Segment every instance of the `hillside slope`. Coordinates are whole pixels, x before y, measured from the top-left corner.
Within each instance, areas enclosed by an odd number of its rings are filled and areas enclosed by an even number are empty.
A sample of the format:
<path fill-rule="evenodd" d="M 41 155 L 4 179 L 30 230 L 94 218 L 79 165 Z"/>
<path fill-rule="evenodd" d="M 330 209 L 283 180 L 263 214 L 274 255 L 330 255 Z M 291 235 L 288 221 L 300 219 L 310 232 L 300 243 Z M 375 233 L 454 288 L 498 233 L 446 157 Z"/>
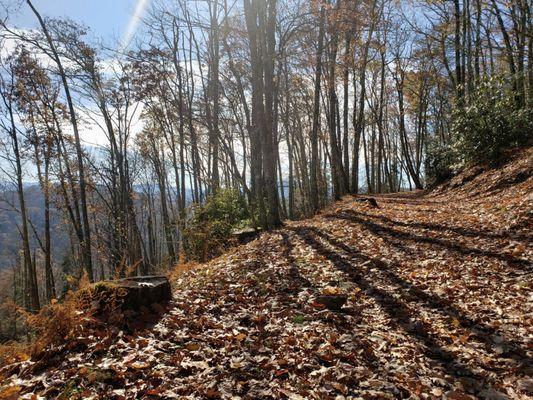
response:
<path fill-rule="evenodd" d="M 532 313 L 531 290 L 533 257 L 531 223 L 533 180 L 531 172 L 531 150 L 501 170 L 467 172 L 446 186 L 428 194 L 410 193 L 376 196 L 379 209 L 348 196 L 310 220 L 287 223 L 283 229 L 263 234 L 260 238 L 180 277 L 171 310 L 153 327 L 133 337 L 119 333 L 103 342 L 94 338 L 80 339 L 68 354 L 48 360 L 46 364 L 25 362 L 8 370 L 12 377 L 6 382 L 17 395 L 69 398 L 265 399 L 436 398 L 461 399 L 524 399 L 533 395 L 532 366 Z M 323 292 L 342 292 L 349 298 L 341 313 L 330 312 L 314 300 Z"/>

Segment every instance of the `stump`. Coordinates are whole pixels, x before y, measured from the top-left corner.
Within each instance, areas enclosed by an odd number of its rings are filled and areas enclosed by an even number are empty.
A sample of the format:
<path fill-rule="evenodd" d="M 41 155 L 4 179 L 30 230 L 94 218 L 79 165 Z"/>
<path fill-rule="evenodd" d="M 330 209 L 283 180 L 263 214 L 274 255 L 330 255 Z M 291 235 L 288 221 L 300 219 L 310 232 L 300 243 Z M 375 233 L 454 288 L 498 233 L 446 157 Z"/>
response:
<path fill-rule="evenodd" d="M 322 304 L 328 309 L 335 312 L 340 312 L 343 306 L 347 300 L 347 296 L 343 295 L 321 295 L 316 297 L 316 303 Z"/>
<path fill-rule="evenodd" d="M 121 293 L 121 308 L 124 310 L 130 310 L 137 311 L 144 307 L 148 308 L 152 305 L 166 303 L 171 300 L 172 296 L 170 282 L 165 276 L 142 276 L 110 281 L 105 281 L 95 284 L 95 292 L 102 292 L 108 290 L 116 290 Z"/>
<path fill-rule="evenodd" d="M 375 208 L 379 208 L 379 206 L 375 198 L 369 197 L 364 197 L 362 198 L 356 198 L 356 201 L 363 202 L 367 202 L 370 207 Z"/>
<path fill-rule="evenodd" d="M 250 242 L 253 240 L 260 234 L 261 230 L 249 227 L 250 228 L 245 228 L 238 230 L 232 232 L 232 237 L 233 237 L 237 240 L 239 244 L 245 244 Z"/>

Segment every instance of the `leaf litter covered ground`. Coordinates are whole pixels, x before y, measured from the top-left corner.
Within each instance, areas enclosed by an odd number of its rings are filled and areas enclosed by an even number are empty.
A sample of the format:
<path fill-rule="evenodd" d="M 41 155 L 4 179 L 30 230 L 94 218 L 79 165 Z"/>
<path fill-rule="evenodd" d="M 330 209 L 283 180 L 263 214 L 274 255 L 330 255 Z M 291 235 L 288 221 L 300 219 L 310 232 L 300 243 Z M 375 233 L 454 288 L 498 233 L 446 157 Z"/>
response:
<path fill-rule="evenodd" d="M 434 192 L 395 194 L 376 197 L 379 209 L 349 196 L 310 220 L 293 222 L 184 275 L 178 281 L 173 303 L 155 326 L 133 335 L 115 332 L 108 338 L 83 337 L 43 365 L 30 360 L 9 368 L 11 376 L 3 389 L 23 398 L 164 399 L 380 399 L 396 398 L 467 399 L 528 399 L 533 395 L 532 366 L 532 271 L 531 222 L 533 183 L 530 151 L 518 161 L 496 171 L 465 173 Z M 315 301 L 317 296 L 326 292 L 345 293 L 349 298 L 341 313 L 331 312 Z"/>

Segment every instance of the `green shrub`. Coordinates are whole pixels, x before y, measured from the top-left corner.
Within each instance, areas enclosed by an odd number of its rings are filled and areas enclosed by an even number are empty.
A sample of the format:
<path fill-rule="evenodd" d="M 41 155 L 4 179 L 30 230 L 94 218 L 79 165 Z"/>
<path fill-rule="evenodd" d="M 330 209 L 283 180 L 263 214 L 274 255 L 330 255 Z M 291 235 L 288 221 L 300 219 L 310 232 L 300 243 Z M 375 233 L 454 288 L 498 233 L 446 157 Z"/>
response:
<path fill-rule="evenodd" d="M 480 84 L 476 90 L 471 94 L 468 105 L 463 108 L 457 108 L 452 115 L 452 135 L 454 139 L 454 147 L 464 163 L 469 164 L 483 162 L 493 163 L 498 161 L 504 151 L 510 148 L 523 145 L 531 141 L 533 130 L 533 109 L 518 109 L 515 104 L 515 96 L 509 85 L 502 78 L 494 78 Z"/>
<path fill-rule="evenodd" d="M 429 186 L 437 185 L 451 178 L 455 174 L 458 160 L 457 153 L 452 145 L 445 145 L 435 142 L 431 142 L 428 146 L 425 161 L 425 167 L 426 181 Z"/>
<path fill-rule="evenodd" d="M 184 231 L 184 240 L 185 250 L 188 260 L 204 261 L 219 254 L 231 244 L 231 232 L 249 224 L 249 214 L 244 197 L 238 190 L 232 189 L 220 189 L 217 193 L 209 197 L 204 205 L 196 205 L 192 207 L 192 217 L 188 220 L 186 229 Z"/>

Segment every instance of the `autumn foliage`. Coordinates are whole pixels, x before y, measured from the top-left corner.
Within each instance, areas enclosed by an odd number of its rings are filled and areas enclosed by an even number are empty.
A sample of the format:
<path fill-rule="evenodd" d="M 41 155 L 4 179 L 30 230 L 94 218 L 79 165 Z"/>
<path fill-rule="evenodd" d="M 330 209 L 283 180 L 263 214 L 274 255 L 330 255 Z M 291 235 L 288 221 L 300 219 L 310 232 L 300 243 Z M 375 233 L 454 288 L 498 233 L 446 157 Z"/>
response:
<path fill-rule="evenodd" d="M 124 321 L 124 316 L 120 307 L 124 293 L 110 285 L 101 284 L 91 285 L 85 276 L 81 280 L 77 289 L 68 291 L 64 298 L 59 301 L 54 299 L 50 304 L 45 306 L 37 313 L 29 313 L 18 306 L 16 311 L 24 322 L 28 333 L 26 341 L 7 343 L 0 348 L 0 364 L 6 364 L 32 356 L 39 357 L 43 352 L 50 351 L 62 346 L 78 337 L 86 335 L 93 331 L 121 325 Z"/>
<path fill-rule="evenodd" d="M 513 155 L 513 161 L 496 170 L 477 167 L 466 171 L 429 193 L 417 192 L 375 196 L 379 208 L 347 196 L 309 220 L 287 223 L 283 229 L 264 233 L 260 238 L 202 265 L 181 266 L 182 273 L 175 278 L 175 296 L 171 307 L 153 327 L 132 334 L 124 331 L 103 337 L 93 332 L 66 342 L 67 350 L 48 362 L 61 362 L 59 369 L 42 362 L 38 383 L 32 381 L 33 364 L 22 361 L 10 367 L 17 380 L 6 380 L 5 390 L 80 399 L 92 396 L 100 397 L 227 398 L 231 396 L 268 399 L 334 398 L 338 396 L 389 399 L 414 397 L 465 399 L 485 398 L 522 399 L 531 394 L 531 381 L 528 377 L 528 297 L 531 287 L 529 259 L 533 256 L 528 244 L 532 236 L 528 225 L 532 187 L 531 149 Z M 341 299 L 333 307 L 328 300 Z"/>

